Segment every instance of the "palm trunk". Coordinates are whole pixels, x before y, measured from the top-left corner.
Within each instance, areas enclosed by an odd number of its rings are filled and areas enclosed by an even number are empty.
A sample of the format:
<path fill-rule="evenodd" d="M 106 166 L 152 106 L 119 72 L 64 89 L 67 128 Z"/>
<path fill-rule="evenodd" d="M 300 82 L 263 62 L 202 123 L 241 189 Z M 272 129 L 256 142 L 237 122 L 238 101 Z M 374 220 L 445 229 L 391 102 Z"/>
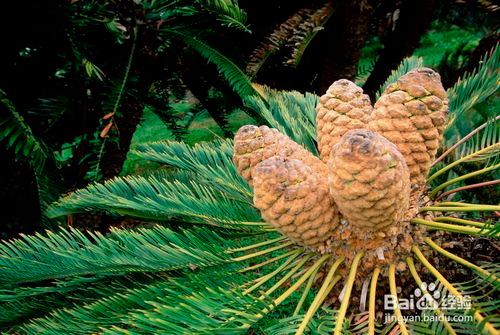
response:
<path fill-rule="evenodd" d="M 318 76 L 313 85 L 316 92 L 323 94 L 335 80 L 344 79 L 354 80 L 357 72 L 357 66 L 361 53 L 361 49 L 365 41 L 368 31 L 372 10 L 367 1 L 363 0 L 358 0 L 354 1 L 346 0 L 333 4 L 336 6 L 334 15 L 329 21 L 329 25 L 325 28 L 331 32 L 326 31 L 323 37 L 322 45 L 321 59 L 316 63 Z"/>
<path fill-rule="evenodd" d="M 384 44 L 384 48 L 381 54 L 363 88 L 365 92 L 373 98 L 376 92 L 389 75 L 391 71 L 397 67 L 404 58 L 411 55 L 418 45 L 422 36 L 427 30 L 431 22 L 433 10 L 436 6 L 437 0 L 427 0 L 417 1 L 405 0 L 400 10 L 400 16 L 397 21 L 395 29 L 389 36 L 387 40 Z"/>

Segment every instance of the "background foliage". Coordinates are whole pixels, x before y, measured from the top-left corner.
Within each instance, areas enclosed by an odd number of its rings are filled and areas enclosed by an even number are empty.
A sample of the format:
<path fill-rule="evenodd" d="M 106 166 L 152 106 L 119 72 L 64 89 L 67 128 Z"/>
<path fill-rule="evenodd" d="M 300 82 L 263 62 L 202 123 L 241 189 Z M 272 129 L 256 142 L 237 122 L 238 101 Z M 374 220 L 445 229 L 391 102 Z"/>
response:
<path fill-rule="evenodd" d="M 254 325 L 255 331 L 270 334 L 294 333 L 303 315 L 288 316 L 295 306 L 284 304 L 273 310 L 271 322 L 256 316 L 273 301 L 256 300 L 234 288 L 254 278 L 249 274 L 233 275 L 244 266 L 231 263 L 227 250 L 265 239 L 275 239 L 279 236 L 266 230 L 252 205 L 251 189 L 236 173 L 231 161 L 233 133 L 244 124 L 266 124 L 280 130 L 315 154 L 315 108 L 318 98 L 335 79 L 348 78 L 363 86 L 374 101 L 384 88 L 408 70 L 423 65 L 438 70 L 448 91 L 452 115 L 443 151 L 481 126 L 485 126 L 435 167 L 435 171 L 465 157 L 467 161 L 434 178 L 433 187 L 498 162 L 498 149 L 470 160 L 467 156 L 499 142 L 497 85 L 499 81 L 498 6 L 486 1 L 342 1 L 152 0 L 118 1 L 76 0 L 45 3 L 29 0 L 2 4 L 0 27 L 4 47 L 0 59 L 0 201 L 3 205 L 1 235 L 5 239 L 18 238 L 0 246 L 0 327 L 28 333 L 59 333 L 62 327 L 69 333 L 126 333 L 131 323 L 148 332 L 177 332 L 189 326 L 196 330 L 223 329 L 227 333 Z M 500 197 L 498 184 L 455 195 L 455 201 L 492 203 Z M 336 319 L 336 311 L 324 309 L 311 324 L 311 331 L 328 332 Z M 500 180 L 499 169 L 493 168 L 479 176 L 457 182 L 456 187 L 468 187 L 489 180 Z M 176 317 L 157 325 L 152 321 L 167 313 Z M 489 214 L 480 218 L 488 223 L 498 218 Z M 486 310 L 499 307 L 482 301 Z M 203 317 L 220 310 L 219 318 Z M 304 297 L 309 304 L 314 296 Z M 417 329 L 430 326 L 412 325 Z"/>

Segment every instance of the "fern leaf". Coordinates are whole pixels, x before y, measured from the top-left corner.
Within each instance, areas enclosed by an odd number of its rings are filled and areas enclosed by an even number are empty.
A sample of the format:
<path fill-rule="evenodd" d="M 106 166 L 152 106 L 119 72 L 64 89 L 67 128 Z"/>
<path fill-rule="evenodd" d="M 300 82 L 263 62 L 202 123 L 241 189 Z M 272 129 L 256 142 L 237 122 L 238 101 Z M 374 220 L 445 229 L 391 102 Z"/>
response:
<path fill-rule="evenodd" d="M 159 20 L 160 21 L 167 21 L 172 20 L 176 18 L 188 18 L 200 14 L 200 9 L 196 6 L 192 6 L 191 4 L 181 5 L 177 1 L 176 6 L 172 6 L 172 1 L 143 1 L 139 4 L 141 4 L 146 11 L 146 19 L 153 21 Z"/>
<path fill-rule="evenodd" d="M 163 29 L 164 33 L 173 35 L 178 38 L 191 47 L 211 63 L 217 66 L 218 70 L 226 79 L 233 90 L 243 98 L 245 98 L 249 96 L 258 95 L 258 92 L 253 88 L 249 78 L 245 74 L 237 65 L 221 53 L 198 39 L 183 32 L 177 30 Z"/>
<path fill-rule="evenodd" d="M 456 151 L 456 160 L 468 156 L 471 157 L 465 161 L 470 162 L 478 162 L 493 159 L 500 154 L 500 121 L 493 119 L 488 122 L 485 128 L 460 146 Z M 481 152 L 481 154 L 475 154 Z"/>
<path fill-rule="evenodd" d="M 295 141 L 311 151 L 313 153 L 317 155 L 316 140 L 316 106 L 319 98 L 315 95 L 310 93 L 303 94 L 295 91 L 288 92 L 274 90 L 265 86 L 256 85 L 263 93 L 264 99 L 256 97 L 249 97 L 246 101 L 246 105 L 254 110 L 258 113 L 273 127 L 286 134 Z"/>
<path fill-rule="evenodd" d="M 69 279 L 63 279 L 55 280 L 49 284 L 45 283 L 40 286 L 33 286 L 32 282 L 25 286 L 5 288 L 0 290 L 0 327 L 10 327 L 25 323 L 34 318 L 38 318 L 57 309 L 69 307 L 75 304 L 90 304 L 101 298 L 119 294 L 128 290 L 142 287 L 152 282 L 158 281 L 165 282 L 165 278 L 158 275 L 145 276 L 142 273 L 141 276 L 134 276 L 130 275 L 122 277 L 89 276 L 73 277 Z"/>
<path fill-rule="evenodd" d="M 224 239 L 217 248 L 223 251 L 222 256 L 223 262 L 212 263 L 216 266 L 199 266 L 196 261 L 187 263 L 183 270 L 165 273 L 160 268 L 161 261 L 148 262 L 157 264 L 159 272 L 141 271 L 123 272 L 119 271 L 111 275 L 97 271 L 96 274 L 57 279 L 52 282 L 44 281 L 36 283 L 30 282 L 23 286 L 4 287 L 0 289 L 0 326 L 26 327 L 27 333 L 38 332 L 33 330 L 42 324 L 47 328 L 44 332 L 52 331 L 57 334 L 65 331 L 71 334 L 84 329 L 89 333 L 96 332 L 97 327 L 117 324 L 122 317 L 131 309 L 144 308 L 150 306 L 145 302 L 153 299 L 151 288 L 155 288 L 155 292 L 165 287 L 164 284 L 171 282 L 171 277 L 184 278 L 198 272 L 202 268 L 204 274 L 216 271 L 210 277 L 222 276 L 233 280 L 240 277 L 239 283 L 248 282 L 253 273 L 239 274 L 235 277 L 242 265 L 226 262 L 226 249 L 235 246 L 249 246 L 276 235 L 247 236 L 239 234 L 234 236 L 234 242 L 228 238 L 234 235 L 223 232 Z M 197 259 L 204 258 L 204 254 L 198 254 L 196 247 L 182 248 L 177 239 L 173 237 L 167 245 Z M 195 241 L 199 238 L 205 239 L 204 244 L 211 235 L 197 234 L 205 230 L 195 230 L 190 232 L 196 236 Z M 182 232 L 174 233 L 187 242 L 194 235 L 186 235 Z M 162 237 L 152 237 L 157 248 L 162 248 Z M 117 257 L 110 254 L 113 259 L 127 259 L 127 254 Z M 147 250 L 156 248 L 147 243 L 142 246 Z M 137 230 L 136 234 L 141 235 L 143 230 Z M 59 251 L 61 258 L 64 251 Z M 112 235 L 106 237 L 115 239 Z M 86 249 L 82 244 L 81 249 Z M 118 239 L 118 243 L 124 240 Z"/>
<path fill-rule="evenodd" d="M 332 334 L 332 329 L 334 328 L 337 321 L 337 316 L 338 310 L 327 308 L 322 308 L 316 312 L 316 317 L 312 318 L 306 329 L 308 329 L 308 334 L 323 335 Z M 266 328 L 263 333 L 270 335 L 289 335 L 296 334 L 299 327 L 305 315 L 298 315 L 275 320 L 274 324 Z M 353 329 L 349 329 L 352 323 L 347 320 L 344 325 L 342 334 L 360 334 L 363 332 L 357 332 Z"/>
<path fill-rule="evenodd" d="M 230 192 L 233 198 L 252 203 L 253 192 L 247 183 L 237 172 L 233 162 L 232 163 L 233 145 L 232 140 L 220 140 L 222 141 L 205 142 L 190 146 L 182 142 L 168 141 L 164 141 L 142 144 L 137 146 L 131 153 L 143 159 L 161 163 L 167 164 L 171 167 L 183 170 L 192 173 L 196 179 L 212 186 L 212 187 L 225 189 L 226 193 Z"/>
<path fill-rule="evenodd" d="M 448 132 L 456 121 L 464 112 L 468 111 L 478 104 L 482 102 L 497 91 L 500 78 L 500 49 L 498 44 L 490 53 L 485 55 L 482 62 L 479 64 L 478 68 L 471 73 L 465 74 L 453 87 L 448 90 L 450 116 L 446 131 Z"/>
<path fill-rule="evenodd" d="M 110 235 L 106 236 L 99 233 L 83 233 L 73 229 L 65 230 L 55 233 L 47 231 L 46 237 L 40 234 L 32 236 L 27 236 L 7 242 L 0 246 L 0 282 L 4 285 L 38 281 L 90 274 L 94 275 L 101 274 L 113 276 L 129 272 L 138 272 L 164 271 L 189 267 L 200 267 L 212 265 L 224 262 L 227 258 L 225 250 L 231 243 L 208 229 L 199 229 L 181 232 L 175 232 L 164 227 L 157 226 L 151 229 L 140 229 L 136 231 L 121 230 L 113 228 Z M 213 244 L 205 241 L 219 241 Z"/>
<path fill-rule="evenodd" d="M 106 334 L 127 333 L 137 334 L 146 332 L 151 333 L 176 334 L 235 334 L 246 333 L 250 327 L 271 310 L 272 302 L 265 299 L 258 299 L 250 295 L 243 295 L 242 290 L 236 284 L 241 281 L 240 275 L 227 273 L 222 270 L 222 275 L 215 272 L 208 273 L 212 278 L 205 274 L 190 276 L 189 280 L 176 280 L 169 290 L 158 296 L 152 301 L 148 302 L 151 308 L 134 311 L 125 316 L 123 322 L 127 327 L 112 327 L 102 332 Z"/>
<path fill-rule="evenodd" d="M 126 319 L 127 314 L 138 309 L 144 310 L 152 308 L 150 301 L 155 301 L 159 296 L 171 295 L 175 288 L 175 282 L 170 278 L 155 276 L 148 280 L 143 279 L 139 282 L 132 277 L 124 281 L 115 280 L 108 282 L 109 288 L 99 288 L 98 297 L 92 299 L 82 296 L 80 301 L 73 299 L 73 304 L 63 308 L 58 308 L 54 305 L 51 312 L 45 316 L 31 319 L 16 325 L 15 329 L 30 334 L 37 334 L 41 332 L 45 334 L 73 334 L 77 333 L 88 334 L 99 332 L 105 327 L 124 325 L 122 321 Z M 187 275 L 191 275 L 192 271 L 180 273 L 178 277 L 185 282 L 189 282 Z M 218 265 L 217 270 L 224 274 L 231 270 Z M 91 286 L 87 294 L 92 295 L 96 289 Z M 209 269 L 209 273 L 214 271 Z"/>
<path fill-rule="evenodd" d="M 45 334 L 69 334 L 84 333 L 88 334 L 100 332 L 100 327 L 112 326 L 120 324 L 120 319 L 129 312 L 135 309 L 143 308 L 147 307 L 146 296 L 148 300 L 160 295 L 165 294 L 166 289 L 172 285 L 168 281 L 162 280 L 145 285 L 141 285 L 137 288 L 131 288 L 122 292 L 116 291 L 109 294 L 96 301 L 83 304 L 69 308 L 56 309 L 46 316 L 33 319 L 18 327 L 23 333 L 30 334 L 44 333 Z"/>
<path fill-rule="evenodd" d="M 45 163 L 49 156 L 47 149 L 43 143 L 33 135 L 31 129 L 27 124 L 24 119 L 16 110 L 14 106 L 6 96 L 4 92 L 0 90 L 0 111 L 2 115 L 0 123 L 0 140 L 6 145 L 8 149 L 12 149 L 17 158 L 22 157 L 27 158 L 32 168 L 36 171 L 41 172 L 43 169 Z"/>
<path fill-rule="evenodd" d="M 362 59 L 358 62 L 357 67 L 355 78 L 355 82 L 358 86 L 362 86 L 366 81 L 366 80 L 370 74 L 373 70 L 376 63 L 378 59 L 378 57 L 370 58 L 366 57 L 366 59 Z"/>
<path fill-rule="evenodd" d="M 214 12 L 217 16 L 219 21 L 223 24 L 231 28 L 234 28 L 248 32 L 249 30 L 245 23 L 246 23 L 247 16 L 245 12 L 238 5 L 237 1 L 233 0 L 198 0 L 196 1 L 204 7 L 204 8 Z"/>
<path fill-rule="evenodd" d="M 47 218 L 45 211 L 48 207 L 63 191 L 62 181 L 54 162 L 53 155 L 42 141 L 35 137 L 30 128 L 23 118 L 16 110 L 14 106 L 6 96 L 4 92 L 0 90 L 0 112 L 2 116 L 0 123 L 0 141 L 6 144 L 7 148 L 12 150 L 17 158 L 25 158 L 34 172 L 40 206 L 42 224 L 46 226 L 51 226 L 53 222 Z"/>
<path fill-rule="evenodd" d="M 186 183 L 176 180 L 172 181 L 153 175 L 148 177 L 136 176 L 117 177 L 102 184 L 96 183 L 75 192 L 63 198 L 51 206 L 48 212 L 52 217 L 93 210 L 102 211 L 117 215 L 126 215 L 141 219 L 167 221 L 173 218 L 177 218 L 183 222 L 198 223 L 237 229 L 246 229 L 246 222 L 260 221 L 260 215 L 250 204 L 232 199 L 222 192 L 193 181 Z"/>

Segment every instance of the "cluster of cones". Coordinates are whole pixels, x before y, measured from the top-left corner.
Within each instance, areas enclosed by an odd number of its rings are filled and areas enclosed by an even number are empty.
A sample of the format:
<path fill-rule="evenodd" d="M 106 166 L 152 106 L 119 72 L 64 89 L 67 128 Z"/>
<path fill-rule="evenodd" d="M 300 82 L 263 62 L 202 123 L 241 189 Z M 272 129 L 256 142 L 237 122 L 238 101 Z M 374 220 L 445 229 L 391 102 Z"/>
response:
<path fill-rule="evenodd" d="M 399 249 L 410 249 L 416 234 L 409 232 L 408 221 L 413 216 L 427 176 L 442 138 L 448 108 L 446 94 L 438 74 L 431 69 L 421 68 L 409 72 L 387 88 L 372 108 L 369 98 L 360 87 L 345 79 L 334 82 L 320 100 L 317 109 L 317 138 L 320 158 L 315 156 L 284 134 L 264 126 L 244 126 L 236 133 L 234 145 L 234 162 L 239 172 L 254 188 L 254 204 L 261 212 L 263 218 L 295 242 L 322 253 L 327 252 L 341 253 L 348 259 L 361 250 L 372 252 L 373 263 L 393 260 Z"/>

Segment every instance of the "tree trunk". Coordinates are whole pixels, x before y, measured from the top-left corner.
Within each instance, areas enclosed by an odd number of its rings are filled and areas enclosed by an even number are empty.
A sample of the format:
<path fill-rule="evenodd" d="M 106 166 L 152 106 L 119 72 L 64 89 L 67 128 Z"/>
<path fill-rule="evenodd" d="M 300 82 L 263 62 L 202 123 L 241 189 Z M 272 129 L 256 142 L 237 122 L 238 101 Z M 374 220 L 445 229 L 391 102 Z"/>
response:
<path fill-rule="evenodd" d="M 390 74 L 392 70 L 396 68 L 406 56 L 410 56 L 419 44 L 420 39 L 426 31 L 431 23 L 433 10 L 436 6 L 437 0 L 423 0 L 419 1 L 405 0 L 401 6 L 399 19 L 398 19 L 394 30 L 388 37 L 384 44 L 384 48 L 363 88 L 365 92 L 373 98 L 376 92 Z"/>
<path fill-rule="evenodd" d="M 312 91 L 318 94 L 323 94 L 334 81 L 344 78 L 352 80 L 356 77 L 357 64 L 360 57 L 360 51 L 363 46 L 368 31 L 372 9 L 367 0 L 344 0 L 333 2 L 333 14 L 326 23 L 323 30 L 319 31 L 305 51 L 303 57 L 290 82 L 294 84 L 293 89 Z"/>
<path fill-rule="evenodd" d="M 323 94 L 334 81 L 345 78 L 345 79 L 354 80 L 357 72 L 357 66 L 365 40 L 368 31 L 372 9 L 367 0 L 357 0 L 355 1 L 346 0 L 336 3 L 335 1 L 334 6 L 338 6 L 333 16 L 329 21 L 325 30 L 321 43 L 321 50 L 318 54 L 321 58 L 315 62 L 317 67 L 317 78 L 313 84 L 314 90 L 319 94 Z"/>

